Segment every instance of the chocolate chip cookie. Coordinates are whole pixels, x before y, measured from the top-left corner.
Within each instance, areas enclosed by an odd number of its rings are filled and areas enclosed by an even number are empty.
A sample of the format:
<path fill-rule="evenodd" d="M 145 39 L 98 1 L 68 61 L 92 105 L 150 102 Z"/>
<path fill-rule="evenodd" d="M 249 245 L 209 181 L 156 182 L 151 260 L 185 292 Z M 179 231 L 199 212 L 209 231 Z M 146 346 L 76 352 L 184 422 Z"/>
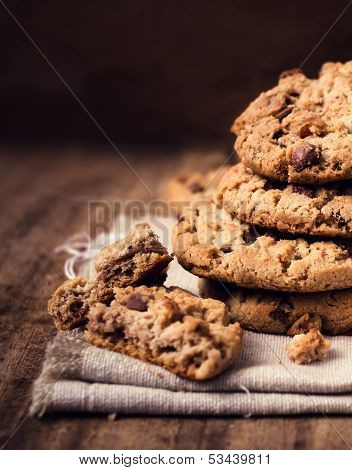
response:
<path fill-rule="evenodd" d="M 188 207 L 193 203 L 198 203 L 204 201 L 211 201 L 220 180 L 224 175 L 229 166 L 225 166 L 205 173 L 197 171 L 190 171 L 177 176 L 169 180 L 166 184 L 164 194 L 165 199 L 169 202 L 170 207 L 177 216 L 187 207 Z"/>
<path fill-rule="evenodd" d="M 237 284 L 246 287 L 261 288 L 271 290 L 306 292 L 332 290 L 352 287 L 352 243 L 348 240 L 340 241 L 299 238 L 290 234 L 276 233 L 272 231 L 260 230 L 254 226 L 241 222 L 232 216 L 224 209 L 217 208 L 213 203 L 195 210 L 186 210 L 178 220 L 173 233 L 173 246 L 175 255 L 182 266 L 192 273 L 201 277 Z"/>
<path fill-rule="evenodd" d="M 86 339 L 94 345 L 129 355 L 133 357 L 159 365 L 179 375 L 197 380 L 205 380 L 214 377 L 230 366 L 239 355 L 242 349 L 242 329 L 238 323 L 230 324 L 227 308 L 222 302 L 210 299 L 201 299 L 179 288 L 148 287 L 140 286 L 138 287 L 114 288 L 114 301 L 108 306 L 99 303 L 90 309 Z"/>
<path fill-rule="evenodd" d="M 138 284 L 148 277 L 156 273 L 159 273 L 168 266 L 172 258 L 147 223 L 137 225 L 127 237 L 104 248 L 100 251 L 95 264 L 97 281 L 112 287 L 116 285 L 121 287 Z"/>
<path fill-rule="evenodd" d="M 60 330 L 71 330 L 85 323 L 87 318 L 90 304 L 90 296 L 94 285 L 94 281 L 78 277 L 70 280 L 67 280 L 61 285 L 56 290 L 48 302 L 48 312 L 52 317 L 56 328 Z"/>
<path fill-rule="evenodd" d="M 172 259 L 148 224 L 137 224 L 126 238 L 102 249 L 96 260 L 96 277 L 90 280 L 79 277 L 65 281 L 55 292 L 48 303 L 48 311 L 51 316 L 57 329 L 66 330 L 72 329 L 85 324 L 90 306 L 98 302 L 109 305 L 113 297 L 112 289 L 115 285 L 121 287 L 151 282 L 159 285 L 163 272 Z"/>
<path fill-rule="evenodd" d="M 348 289 L 315 293 L 290 293 L 248 289 L 228 284 L 202 279 L 199 283 L 199 289 L 202 297 L 210 297 L 223 301 L 229 309 L 231 321 L 238 321 L 242 327 L 263 333 L 295 335 L 305 333 L 314 328 L 330 335 L 337 335 L 350 333 L 352 329 L 352 289 Z"/>
<path fill-rule="evenodd" d="M 255 174 L 241 163 L 234 166 L 226 173 L 219 186 L 216 198 L 218 205 L 223 207 L 230 213 L 242 221 L 286 232 L 310 235 L 352 237 L 352 185 L 346 182 L 336 183 L 324 186 L 306 186 L 294 184 L 278 183 L 270 181 L 264 177 Z"/>
<path fill-rule="evenodd" d="M 281 75 L 277 86 L 261 94 L 235 121 L 232 129 L 238 136 L 235 147 L 242 160 L 257 173 L 272 179 L 297 183 L 310 183 L 315 184 L 352 178 L 352 61 L 345 63 L 324 63 L 318 79 L 309 79 L 297 68 Z"/>

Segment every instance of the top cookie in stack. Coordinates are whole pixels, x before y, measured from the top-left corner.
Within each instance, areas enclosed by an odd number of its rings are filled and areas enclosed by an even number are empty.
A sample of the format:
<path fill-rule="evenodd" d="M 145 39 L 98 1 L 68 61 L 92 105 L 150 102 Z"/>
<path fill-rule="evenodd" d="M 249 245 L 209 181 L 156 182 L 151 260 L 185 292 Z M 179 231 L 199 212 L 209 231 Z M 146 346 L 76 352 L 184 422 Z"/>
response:
<path fill-rule="evenodd" d="M 300 69 L 282 72 L 277 86 L 259 96 L 235 121 L 232 127 L 233 132 L 238 136 L 235 147 L 243 162 L 257 173 L 270 179 L 293 183 L 319 184 L 352 178 L 352 61 L 343 64 L 339 63 L 327 63 L 323 65 L 318 79 L 308 79 Z"/>
<path fill-rule="evenodd" d="M 347 180 L 352 179 L 352 61 L 345 64 L 329 62 L 323 66 L 318 79 L 308 79 L 298 68 L 281 74 L 277 87 L 259 95 L 235 121 L 232 129 L 237 135 L 235 149 L 243 162 L 229 169 L 216 191 L 213 203 L 184 211 L 174 231 L 174 250 L 180 263 L 188 270 L 203 277 L 233 283 L 244 287 L 292 292 L 317 292 L 352 288 L 352 188 Z"/>

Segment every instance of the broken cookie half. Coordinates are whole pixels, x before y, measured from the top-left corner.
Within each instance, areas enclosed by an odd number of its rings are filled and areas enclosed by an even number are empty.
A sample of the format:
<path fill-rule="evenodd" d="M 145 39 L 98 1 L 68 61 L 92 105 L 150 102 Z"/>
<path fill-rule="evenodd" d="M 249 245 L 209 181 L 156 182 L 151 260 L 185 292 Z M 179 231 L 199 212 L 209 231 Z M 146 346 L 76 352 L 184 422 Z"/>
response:
<path fill-rule="evenodd" d="M 201 299 L 188 292 L 178 288 L 152 287 L 140 286 L 138 287 L 114 288 L 114 299 L 109 306 L 99 303 L 93 306 L 89 312 L 89 320 L 85 336 L 88 341 L 97 346 L 126 354 L 136 358 L 162 366 L 172 372 L 185 377 L 198 380 L 207 380 L 219 374 L 233 363 L 242 350 L 242 329 L 238 323 L 230 324 L 227 308 L 222 302 L 211 299 Z"/>
<path fill-rule="evenodd" d="M 122 287 L 144 283 L 153 282 L 158 283 L 162 274 L 172 259 L 148 224 L 144 223 L 137 225 L 126 238 L 102 249 L 96 260 L 96 279 L 86 279 L 78 277 L 64 282 L 55 292 L 48 303 L 48 310 L 53 319 L 56 329 L 67 330 L 75 328 L 86 323 L 90 306 L 98 302 L 109 305 L 113 297 L 112 290 L 114 286 Z"/>
<path fill-rule="evenodd" d="M 86 321 L 87 316 L 89 309 L 89 301 L 94 282 L 83 278 L 77 277 L 73 279 L 67 280 L 61 285 L 57 289 L 48 302 L 48 312 L 52 317 L 56 328 L 62 330 L 69 330 L 79 326 Z"/>
<path fill-rule="evenodd" d="M 167 250 L 160 242 L 157 236 L 146 222 L 138 225 L 122 240 L 114 243 L 102 249 L 97 257 L 95 265 L 96 271 L 96 280 L 108 286 L 112 287 L 117 286 L 122 287 L 139 284 L 150 277 L 160 273 L 166 268 L 172 259 Z"/>

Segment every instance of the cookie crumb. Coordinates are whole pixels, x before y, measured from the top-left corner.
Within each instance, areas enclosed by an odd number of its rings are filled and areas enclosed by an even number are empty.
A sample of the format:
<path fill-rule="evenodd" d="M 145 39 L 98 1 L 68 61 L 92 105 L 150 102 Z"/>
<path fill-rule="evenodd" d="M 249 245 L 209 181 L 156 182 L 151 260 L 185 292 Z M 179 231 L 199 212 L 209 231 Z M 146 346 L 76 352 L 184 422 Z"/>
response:
<path fill-rule="evenodd" d="M 323 335 L 316 329 L 312 329 L 306 334 L 301 334 L 294 336 L 287 349 L 288 357 L 293 361 L 299 364 L 308 364 L 314 361 L 324 359 L 328 350 L 330 347 L 331 342 L 323 337 Z"/>

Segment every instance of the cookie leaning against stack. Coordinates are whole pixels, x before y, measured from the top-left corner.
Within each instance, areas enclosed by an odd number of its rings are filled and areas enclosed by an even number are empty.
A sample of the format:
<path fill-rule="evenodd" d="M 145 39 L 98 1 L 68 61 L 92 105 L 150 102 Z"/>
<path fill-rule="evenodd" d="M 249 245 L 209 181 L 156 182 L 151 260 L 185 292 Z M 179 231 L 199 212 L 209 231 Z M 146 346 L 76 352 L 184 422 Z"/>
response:
<path fill-rule="evenodd" d="M 247 293 L 242 297 L 251 308 L 241 308 L 242 303 L 235 302 L 238 318 L 244 326 L 270 333 L 286 333 L 299 318 L 297 306 L 301 306 L 302 316 L 312 314 L 316 321 L 309 323 L 311 328 L 337 334 L 350 330 L 352 316 L 349 308 L 341 315 L 336 313 L 337 298 L 350 299 L 352 284 L 352 185 L 352 104 L 349 98 L 352 94 L 352 62 L 324 65 L 318 79 L 310 80 L 298 68 L 281 74 L 277 87 L 262 94 L 236 119 L 232 129 L 237 134 L 236 149 L 242 162 L 229 169 L 219 185 L 213 199 L 207 206 L 184 211 L 178 221 L 173 235 L 174 251 L 179 261 L 185 268 L 201 277 L 242 286 Z M 286 305 L 287 304 L 280 318 L 270 308 L 266 319 L 256 306 L 261 303 Z M 323 303 L 334 299 L 334 308 L 324 307 Z"/>
<path fill-rule="evenodd" d="M 191 171 L 178 175 L 167 182 L 164 188 L 164 197 L 169 204 L 171 212 L 178 216 L 182 213 L 185 208 L 191 206 L 189 204 L 198 205 L 212 201 L 214 193 L 215 192 L 220 181 L 229 167 L 228 165 L 223 165 L 222 167 L 203 173 L 199 171 Z"/>

